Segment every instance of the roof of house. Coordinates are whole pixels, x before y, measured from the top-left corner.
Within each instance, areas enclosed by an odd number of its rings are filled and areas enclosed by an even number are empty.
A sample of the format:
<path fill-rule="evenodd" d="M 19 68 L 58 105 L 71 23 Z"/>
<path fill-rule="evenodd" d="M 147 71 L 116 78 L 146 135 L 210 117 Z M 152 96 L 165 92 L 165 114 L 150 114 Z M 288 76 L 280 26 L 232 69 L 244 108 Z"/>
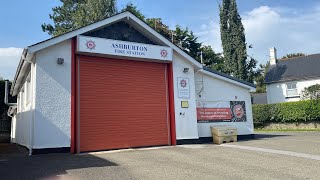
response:
<path fill-rule="evenodd" d="M 320 79 L 320 54 L 315 54 L 311 55 L 305 56 L 289 59 L 290 60 L 279 60 L 276 65 L 271 65 L 268 70 L 265 79 L 265 83 L 268 84 L 283 82 L 302 80 L 316 79 Z"/>
<path fill-rule="evenodd" d="M 209 72 L 220 76 L 236 82 L 246 85 L 252 88 L 256 88 L 257 87 L 253 84 L 246 81 L 242 80 L 239 79 L 224 73 L 217 71 L 207 67 L 203 67 L 204 70 Z"/>
<path fill-rule="evenodd" d="M 124 21 L 128 23 L 133 27 L 144 34 L 147 37 L 151 39 L 161 45 L 169 46 L 193 65 L 197 70 L 202 68 L 202 64 L 197 61 L 185 52 L 180 48 L 171 42 L 148 25 L 143 21 L 130 12 L 126 11 L 89 25 L 61 35 L 43 41 L 32 45 L 25 48 L 22 54 L 13 83 L 11 90 L 11 94 L 14 96 L 17 94 L 25 78 L 24 78 L 27 71 L 27 65 L 24 61 L 31 62 L 35 53 L 41 50 L 64 41 L 72 38 L 87 32 L 90 32 L 117 22 Z M 231 82 L 239 85 L 239 83 L 245 86 L 256 87 L 249 83 L 237 79 L 222 73 L 215 71 L 211 70 L 211 72 L 218 75 L 223 78 L 229 79 L 233 80 Z"/>
<path fill-rule="evenodd" d="M 156 42 L 161 45 L 168 46 L 170 47 L 179 54 L 192 64 L 196 69 L 201 69 L 202 65 L 197 61 L 169 40 L 160 34 L 148 25 L 143 21 L 130 12 L 126 11 L 107 18 L 103 20 L 94 23 L 66 33 L 46 40 L 40 42 L 27 47 L 24 50 L 19 63 L 16 74 L 13 81 L 13 85 L 10 92 L 13 96 L 17 95 L 23 81 L 24 81 L 24 77 L 26 72 L 26 65 L 25 61 L 31 62 L 34 54 L 34 53 L 51 46 L 72 38 L 87 32 L 93 31 L 100 28 L 104 27 L 117 22 L 124 21 L 128 23 L 133 27 L 148 37 Z"/>

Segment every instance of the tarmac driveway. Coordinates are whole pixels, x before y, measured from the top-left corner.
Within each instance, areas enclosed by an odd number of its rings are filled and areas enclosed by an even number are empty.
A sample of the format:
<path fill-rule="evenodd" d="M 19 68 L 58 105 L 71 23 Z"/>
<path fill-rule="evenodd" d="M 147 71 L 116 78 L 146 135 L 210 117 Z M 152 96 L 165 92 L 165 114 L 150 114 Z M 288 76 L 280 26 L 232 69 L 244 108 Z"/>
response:
<path fill-rule="evenodd" d="M 0 154 L 0 171 L 1 179 L 40 179 L 57 176 L 61 179 L 173 179 L 283 179 L 319 179 L 320 175 L 319 167 L 320 163 L 319 133 L 314 132 L 312 133 L 279 133 L 258 135 L 258 139 L 249 141 L 219 145 L 206 144 L 204 145 L 184 145 L 173 147 L 169 147 L 138 149 L 134 149 L 87 154 L 74 155 L 64 154 L 36 155 L 30 157 L 22 153 L 11 154 L 7 153 Z"/>

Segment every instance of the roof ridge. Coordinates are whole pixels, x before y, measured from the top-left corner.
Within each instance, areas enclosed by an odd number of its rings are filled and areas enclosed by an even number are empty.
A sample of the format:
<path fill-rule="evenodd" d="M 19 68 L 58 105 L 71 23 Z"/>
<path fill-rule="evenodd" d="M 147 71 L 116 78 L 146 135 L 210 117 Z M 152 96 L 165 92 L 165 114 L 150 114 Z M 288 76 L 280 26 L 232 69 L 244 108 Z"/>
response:
<path fill-rule="evenodd" d="M 270 66 L 267 73 L 265 78 L 265 82 L 266 84 L 283 82 L 294 81 L 306 80 L 313 79 L 320 79 L 320 70 L 319 72 L 318 68 L 320 65 L 320 53 L 316 53 L 318 54 L 313 54 L 294 58 L 291 60 L 285 60 L 279 61 L 279 63 Z"/>
<path fill-rule="evenodd" d="M 280 61 L 284 61 L 296 59 L 309 57 L 312 56 L 320 55 L 320 53 L 315 53 L 317 54 L 312 54 L 301 56 L 287 58 L 283 58 L 279 59 Z"/>

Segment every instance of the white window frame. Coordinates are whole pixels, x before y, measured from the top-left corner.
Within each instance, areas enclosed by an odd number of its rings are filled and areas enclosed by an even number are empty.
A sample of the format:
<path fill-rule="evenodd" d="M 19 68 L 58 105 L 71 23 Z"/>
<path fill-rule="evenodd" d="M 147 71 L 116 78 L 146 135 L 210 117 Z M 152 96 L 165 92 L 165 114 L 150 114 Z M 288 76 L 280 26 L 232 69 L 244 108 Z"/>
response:
<path fill-rule="evenodd" d="M 299 97 L 298 89 L 297 86 L 297 82 L 289 82 L 291 83 L 286 83 L 286 97 Z M 294 94 L 290 94 L 289 92 L 295 92 Z M 295 88 L 292 87 L 294 84 Z"/>

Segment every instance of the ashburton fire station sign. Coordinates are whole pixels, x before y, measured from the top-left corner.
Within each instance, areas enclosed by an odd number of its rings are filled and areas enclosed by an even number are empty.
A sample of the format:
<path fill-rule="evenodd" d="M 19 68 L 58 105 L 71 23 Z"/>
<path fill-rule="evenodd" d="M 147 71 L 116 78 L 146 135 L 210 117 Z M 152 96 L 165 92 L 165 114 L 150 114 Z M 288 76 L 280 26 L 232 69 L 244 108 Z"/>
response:
<path fill-rule="evenodd" d="M 173 57 L 173 50 L 169 47 L 161 46 L 146 44 L 138 43 L 123 41 L 108 39 L 92 37 L 84 36 L 78 36 L 77 43 L 78 41 L 77 51 L 84 53 L 91 53 L 121 56 L 139 58 L 151 59 L 167 61 L 172 61 Z"/>

